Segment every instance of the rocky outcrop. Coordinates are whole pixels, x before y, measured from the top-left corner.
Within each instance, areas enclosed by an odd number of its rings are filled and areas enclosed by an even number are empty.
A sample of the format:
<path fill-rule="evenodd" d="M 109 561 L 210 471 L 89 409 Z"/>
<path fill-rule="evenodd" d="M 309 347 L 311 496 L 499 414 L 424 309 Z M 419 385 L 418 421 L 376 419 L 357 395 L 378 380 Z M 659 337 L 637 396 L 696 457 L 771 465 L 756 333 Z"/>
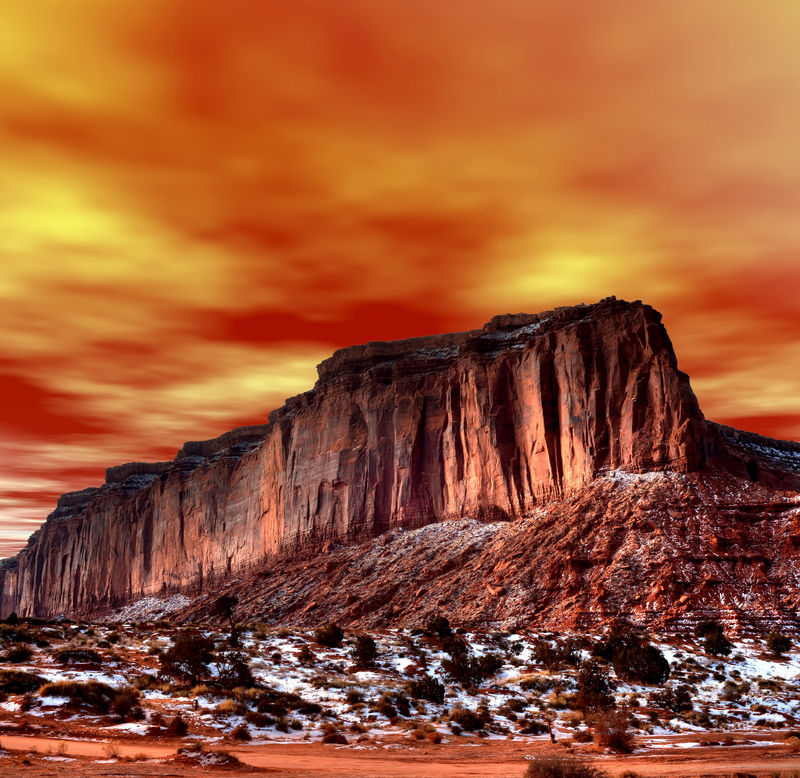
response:
<path fill-rule="evenodd" d="M 0 566 L 3 611 L 38 616 L 97 612 L 140 597 L 178 591 L 198 593 L 254 570 L 267 570 L 292 555 L 312 556 L 336 543 L 360 543 L 397 528 L 411 529 L 447 519 L 507 520 L 525 517 L 546 503 L 576 496 L 606 471 L 692 473 L 720 462 L 748 473 L 740 442 L 704 421 L 686 375 L 680 372 L 660 315 L 648 306 L 609 299 L 594 305 L 496 317 L 481 330 L 341 349 L 319 366 L 319 379 L 313 390 L 288 400 L 264 425 L 236 429 L 212 441 L 187 443 L 172 463 L 111 467 L 105 486 L 66 496 L 17 558 Z M 770 477 L 773 486 L 795 477 L 766 458 L 752 481 Z"/>
<path fill-rule="evenodd" d="M 800 496 L 708 470 L 683 474 L 666 471 L 637 474 L 617 470 L 601 475 L 576 495 L 538 508 L 519 521 L 486 523 L 467 518 L 407 531 L 396 529 L 357 546 L 338 546 L 325 556 L 288 558 L 225 589 L 240 600 L 239 614 L 246 621 L 312 626 L 333 621 L 367 628 L 423 626 L 432 615 L 446 613 L 460 626 L 516 631 L 521 628 L 555 629 L 596 627 L 622 617 L 634 623 L 658 629 L 688 629 L 702 619 L 718 619 L 737 630 L 800 627 L 800 596 L 796 584 L 800 560 Z M 200 597 L 177 616 L 184 621 L 208 618 L 215 597 Z"/>

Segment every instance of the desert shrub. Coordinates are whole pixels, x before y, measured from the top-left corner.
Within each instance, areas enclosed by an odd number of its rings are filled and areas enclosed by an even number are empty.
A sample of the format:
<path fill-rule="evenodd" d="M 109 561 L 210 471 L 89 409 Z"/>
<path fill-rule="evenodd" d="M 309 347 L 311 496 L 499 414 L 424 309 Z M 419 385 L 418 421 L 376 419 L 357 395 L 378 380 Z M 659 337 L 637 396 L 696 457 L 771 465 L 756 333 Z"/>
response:
<path fill-rule="evenodd" d="M 13 663 L 20 663 L 29 661 L 32 658 L 33 654 L 32 650 L 26 646 L 22 645 L 18 645 L 8 650 L 2 657 L 2 662 Z"/>
<path fill-rule="evenodd" d="M 608 635 L 602 640 L 596 643 L 593 648 L 593 655 L 611 662 L 618 677 L 626 681 L 655 685 L 664 684 L 670 675 L 670 666 L 660 650 L 650 644 L 644 636 L 624 624 L 618 624 L 613 626 Z"/>
<path fill-rule="evenodd" d="M 480 679 L 488 678 L 496 674 L 503 667 L 503 660 L 499 655 L 492 653 L 488 653 L 475 659 L 476 666 Z"/>
<path fill-rule="evenodd" d="M 119 717 L 122 722 L 127 719 L 140 720 L 145 715 L 139 703 L 139 695 L 138 691 L 130 687 L 125 687 L 118 690 L 114 696 L 110 708 L 110 712 Z"/>
<path fill-rule="evenodd" d="M 172 720 L 166 728 L 164 734 L 169 737 L 183 737 L 188 731 L 188 725 L 179 713 Z"/>
<path fill-rule="evenodd" d="M 454 634 L 452 634 L 440 640 L 442 650 L 443 650 L 452 657 L 462 654 L 469 654 L 470 650 L 469 646 L 462 636 Z"/>
<path fill-rule="evenodd" d="M 766 643 L 767 648 L 775 657 L 779 657 L 784 653 L 790 650 L 792 646 L 791 639 L 786 635 L 773 631 L 767 636 Z"/>
<path fill-rule="evenodd" d="M 542 756 L 530 761 L 523 778 L 606 778 L 607 773 L 580 759 L 561 756 Z"/>
<path fill-rule="evenodd" d="M 729 702 L 741 702 L 742 696 L 750 690 L 750 684 L 747 682 L 737 683 L 731 680 L 726 680 L 724 683 L 719 695 L 720 699 Z"/>
<path fill-rule="evenodd" d="M 63 664 L 100 664 L 103 660 L 101 655 L 97 652 L 91 649 L 82 647 L 64 647 L 53 652 L 54 658 Z"/>
<path fill-rule="evenodd" d="M 569 638 L 562 644 L 545 639 L 539 637 L 533 645 L 533 657 L 535 662 L 551 672 L 558 670 L 565 664 L 572 666 L 576 664 L 579 656 L 576 642 Z"/>
<path fill-rule="evenodd" d="M 795 754 L 800 753 L 800 737 L 795 735 L 790 737 L 785 740 L 785 744 L 790 753 L 794 753 Z"/>
<path fill-rule="evenodd" d="M 203 751 L 201 746 L 193 744 L 185 748 L 178 749 L 176 760 L 180 763 L 191 765 L 207 767 L 237 767 L 242 765 L 241 761 L 234 755 L 222 750 L 217 750 Z"/>
<path fill-rule="evenodd" d="M 223 688 L 251 687 L 256 684 L 246 655 L 237 651 L 229 651 L 218 654 L 216 663 L 218 672 L 218 681 Z"/>
<path fill-rule="evenodd" d="M 243 741 L 248 741 L 252 739 L 250 731 L 246 724 L 239 724 L 230 733 L 232 738 Z"/>
<path fill-rule="evenodd" d="M 330 732 L 323 735 L 321 742 L 324 744 L 334 744 L 347 745 L 348 741 L 345 735 L 339 732 Z"/>
<path fill-rule="evenodd" d="M 463 731 L 471 732 L 481 730 L 491 721 L 486 710 L 483 716 L 481 711 L 477 712 L 466 708 L 456 707 L 451 712 L 448 718 L 451 725 L 455 724 Z"/>
<path fill-rule="evenodd" d="M 215 713 L 226 716 L 231 715 L 240 715 L 244 713 L 245 709 L 241 702 L 234 699 L 228 698 L 218 704 L 215 709 Z"/>
<path fill-rule="evenodd" d="M 682 684 L 673 688 L 671 686 L 648 695 L 648 699 L 650 704 L 670 710 L 677 713 L 679 712 L 692 710 L 693 707 L 691 689 L 688 685 Z"/>
<path fill-rule="evenodd" d="M 452 681 L 465 687 L 474 686 L 486 678 L 495 674 L 502 666 L 502 659 L 495 654 L 488 654 L 478 657 L 472 656 L 466 648 L 464 651 L 458 650 L 451 651 L 450 657 L 442 660 L 442 669 Z M 451 647 L 455 650 L 456 643 Z M 464 642 L 460 641 L 465 646 Z"/>
<path fill-rule="evenodd" d="M 716 656 L 721 655 L 727 656 L 731 653 L 732 645 L 729 640 L 725 637 L 723 627 L 717 621 L 701 621 L 695 628 L 695 635 L 704 639 L 704 649 L 708 654 Z"/>
<path fill-rule="evenodd" d="M 614 711 L 598 715 L 593 721 L 593 727 L 595 739 L 598 745 L 620 753 L 632 753 L 634 746 L 633 738 L 629 731 L 629 717 L 627 713 L 620 711 Z"/>
<path fill-rule="evenodd" d="M 309 646 L 306 644 L 304 644 L 298 653 L 298 662 L 303 665 L 312 665 L 315 661 L 315 657 Z"/>
<path fill-rule="evenodd" d="M 520 734 L 529 735 L 536 735 L 543 734 L 549 731 L 548 723 L 541 719 L 528 717 L 522 720 L 520 728 Z"/>
<path fill-rule="evenodd" d="M 246 721 L 256 727 L 263 728 L 271 726 L 275 723 L 275 719 L 267 714 L 262 712 L 247 710 L 244 715 Z"/>
<path fill-rule="evenodd" d="M 317 629 L 314 634 L 315 641 L 320 644 L 329 647 L 336 647 L 340 645 L 344 637 L 344 632 L 337 623 L 333 622 Z"/>
<path fill-rule="evenodd" d="M 176 637 L 172 645 L 160 658 L 161 672 L 167 675 L 185 681 L 191 686 L 196 686 L 201 677 L 208 673 L 209 665 L 214 659 L 214 643 L 210 639 L 196 632 L 183 632 Z"/>
<path fill-rule="evenodd" d="M 727 656 L 731 653 L 732 645 L 722 632 L 707 635 L 704 640 L 704 651 L 710 655 L 717 656 Z"/>
<path fill-rule="evenodd" d="M 366 667 L 371 666 L 377 657 L 378 653 L 375 641 L 371 636 L 365 635 L 360 635 L 356 638 L 354 650 L 354 659 L 359 666 Z"/>
<path fill-rule="evenodd" d="M 364 702 L 364 696 L 363 692 L 359 689 L 353 688 L 349 688 L 346 693 L 345 698 L 348 704 L 355 705 Z"/>
<path fill-rule="evenodd" d="M 439 680 L 432 676 L 426 674 L 407 683 L 406 687 L 410 695 L 416 699 L 422 699 L 441 704 L 444 700 L 445 691 L 445 687 Z"/>
<path fill-rule="evenodd" d="M 429 619 L 426 625 L 426 632 L 435 637 L 444 640 L 452 635 L 452 630 L 449 621 L 445 616 L 439 615 L 435 615 Z"/>
<path fill-rule="evenodd" d="M 305 700 L 296 694 L 288 692 L 280 692 L 269 688 L 262 691 L 254 701 L 259 712 L 267 714 L 277 719 L 285 717 L 290 709 L 304 715 L 311 715 L 321 713 L 321 708 L 318 703 Z"/>
<path fill-rule="evenodd" d="M 396 707 L 398 711 L 402 716 L 407 717 L 411 715 L 410 702 L 403 692 L 395 691 L 385 693 L 383 696 L 391 700 Z"/>
<path fill-rule="evenodd" d="M 670 665 L 660 650 L 648 643 L 642 642 L 620 647 L 614 652 L 612 660 L 614 669 L 618 677 L 629 682 L 636 682 L 653 685 L 662 685 L 670 676 Z"/>
<path fill-rule="evenodd" d="M 608 710 L 614 707 L 614 699 L 611 693 L 612 689 L 608 675 L 599 663 L 592 659 L 583 663 L 579 670 L 577 680 L 578 689 L 575 699 L 575 707 L 584 712 Z"/>
<path fill-rule="evenodd" d="M 724 631 L 723 628 L 719 622 L 711 620 L 705 620 L 698 623 L 694 630 L 695 637 L 703 638 L 710 634 Z"/>
<path fill-rule="evenodd" d="M 71 705 L 103 713 L 109 712 L 118 691 L 109 685 L 96 681 L 79 682 L 75 681 L 63 681 L 46 684 L 40 688 L 39 693 L 42 697 L 68 697 Z"/>
<path fill-rule="evenodd" d="M 377 702 L 375 706 L 376 711 L 388 719 L 394 719 L 398 714 L 397 709 L 392 702 L 391 695 L 384 694 Z"/>
<path fill-rule="evenodd" d="M 29 630 L 11 623 L 0 623 L 0 642 L 21 643 L 31 643 L 35 642 L 36 638 Z"/>

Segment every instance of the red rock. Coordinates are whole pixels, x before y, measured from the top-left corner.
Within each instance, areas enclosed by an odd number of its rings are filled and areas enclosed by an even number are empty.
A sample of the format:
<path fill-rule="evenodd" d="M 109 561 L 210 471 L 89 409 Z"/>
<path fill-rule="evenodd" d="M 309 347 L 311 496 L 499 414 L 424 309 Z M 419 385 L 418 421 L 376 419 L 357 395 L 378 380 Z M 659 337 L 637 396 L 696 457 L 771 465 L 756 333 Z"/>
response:
<path fill-rule="evenodd" d="M 109 469 L 105 486 L 66 495 L 17 557 L 0 564 L 1 614 L 15 610 L 21 615 L 95 614 L 139 597 L 177 591 L 213 592 L 233 578 L 268 571 L 269 586 L 285 580 L 277 561 L 303 557 L 304 576 L 315 575 L 320 554 L 329 580 L 341 574 L 337 545 L 377 541 L 392 546 L 391 530 L 469 516 L 485 521 L 522 519 L 552 503 L 582 497 L 605 471 L 692 473 L 706 469 L 728 474 L 725 489 L 738 489 L 739 477 L 774 489 L 799 488 L 799 447 L 705 422 L 686 375 L 680 372 L 660 315 L 648 306 L 609 299 L 594 305 L 494 318 L 481 330 L 341 349 L 319 366 L 319 379 L 313 390 L 288 400 L 264 425 L 234 430 L 214 440 L 186 443 L 172 463 L 133 463 Z M 639 516 L 661 515 L 663 494 L 634 509 L 639 494 L 632 491 L 618 518 L 622 526 L 572 563 L 578 581 L 582 570 L 613 562 L 620 534 Z M 652 522 L 653 533 L 663 544 L 694 521 L 690 504 L 670 496 L 669 523 Z M 530 568 L 533 548 L 494 558 L 483 580 L 515 554 L 514 576 Z M 441 575 L 455 575 L 477 564 L 467 549 L 445 558 Z M 382 607 L 395 593 L 368 590 L 353 608 Z M 753 506 L 726 516 L 726 524 L 748 522 L 759 515 Z M 606 521 L 602 503 L 583 516 L 587 528 Z M 387 556 L 362 576 L 378 575 L 390 562 Z M 556 514 L 548 510 L 539 516 L 546 525 Z M 342 601 L 341 590 L 327 595 Z"/>

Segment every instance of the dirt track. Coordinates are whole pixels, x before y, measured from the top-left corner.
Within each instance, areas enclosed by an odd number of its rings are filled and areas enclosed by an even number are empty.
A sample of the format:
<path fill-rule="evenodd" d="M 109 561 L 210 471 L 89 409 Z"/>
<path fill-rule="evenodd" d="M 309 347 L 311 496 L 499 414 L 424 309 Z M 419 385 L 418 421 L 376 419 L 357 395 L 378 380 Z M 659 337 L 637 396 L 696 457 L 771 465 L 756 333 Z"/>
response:
<path fill-rule="evenodd" d="M 201 774 L 206 776 L 267 774 L 284 778 L 315 775 L 320 778 L 373 777 L 487 778 L 523 776 L 528 756 L 550 751 L 551 747 L 543 742 L 531 745 L 493 741 L 477 746 L 422 746 L 406 748 L 379 747 L 361 751 L 318 744 L 236 746 L 226 749 L 245 763 L 240 769 L 180 766 L 169 759 L 177 752 L 175 745 L 135 739 L 115 742 L 119 755 L 126 758 L 143 753 L 162 762 L 132 762 L 110 761 L 103 741 L 75 741 L 6 735 L 1 742 L 11 755 L 0 762 L 0 775 L 57 776 L 72 778 L 79 776 L 169 776 Z M 788 777 L 793 770 L 800 770 L 800 755 L 787 754 L 780 746 L 725 747 L 682 749 L 680 753 L 667 749 L 626 757 L 592 756 L 612 777 L 630 769 L 643 777 L 690 778 L 697 776 L 721 776 L 741 772 L 765 776 L 777 771 Z M 76 761 L 60 761 L 69 756 Z"/>

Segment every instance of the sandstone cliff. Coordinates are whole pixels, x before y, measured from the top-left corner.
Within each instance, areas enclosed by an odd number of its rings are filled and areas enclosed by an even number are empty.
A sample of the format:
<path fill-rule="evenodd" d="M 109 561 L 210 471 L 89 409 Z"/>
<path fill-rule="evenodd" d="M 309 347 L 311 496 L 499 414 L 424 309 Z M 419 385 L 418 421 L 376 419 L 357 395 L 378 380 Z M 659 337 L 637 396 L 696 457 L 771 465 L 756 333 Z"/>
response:
<path fill-rule="evenodd" d="M 594 305 L 494 318 L 482 330 L 342 349 L 321 364 L 315 389 L 287 401 L 264 425 L 236 429 L 212 441 L 186 443 L 172 463 L 133 463 L 110 469 L 104 486 L 63 496 L 47 521 L 18 556 L 0 567 L 1 611 L 40 616 L 98 611 L 146 595 L 178 591 L 198 593 L 255 569 L 268 571 L 274 560 L 319 552 L 335 542 L 360 543 L 395 528 L 417 528 L 435 521 L 469 516 L 482 521 L 525 517 L 542 504 L 575 496 L 600 474 L 611 470 L 693 472 L 710 466 L 777 487 L 797 486 L 798 478 L 791 449 L 782 463 L 763 451 L 772 445 L 705 422 L 685 374 L 681 373 L 659 314 L 648 306 L 608 299 Z"/>

